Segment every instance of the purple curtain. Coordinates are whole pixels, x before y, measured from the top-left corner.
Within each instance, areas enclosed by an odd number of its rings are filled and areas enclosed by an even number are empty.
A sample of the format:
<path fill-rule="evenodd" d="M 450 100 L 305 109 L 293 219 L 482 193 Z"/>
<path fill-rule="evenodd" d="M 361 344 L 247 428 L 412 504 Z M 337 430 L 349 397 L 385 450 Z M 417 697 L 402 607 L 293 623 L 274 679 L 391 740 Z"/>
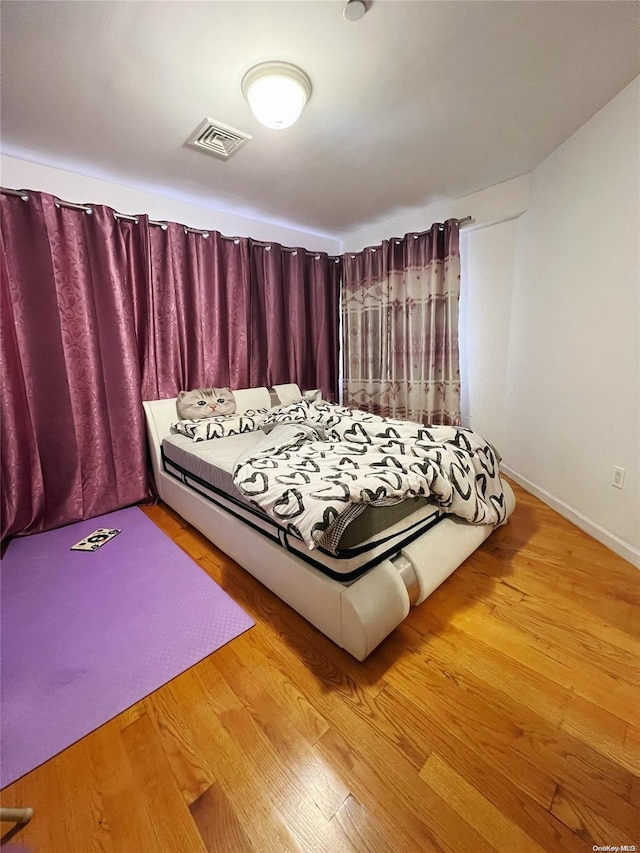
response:
<path fill-rule="evenodd" d="M 142 400 L 175 396 L 178 390 L 210 385 L 237 388 L 295 382 L 305 389 L 321 388 L 326 398 L 337 399 L 340 260 L 238 238 L 195 232 L 173 222 L 161 229 L 142 215 L 135 220 L 117 219 L 110 208 L 92 205 L 90 213 L 59 206 L 51 195 L 29 192 L 29 201 L 1 193 L 2 224 L 0 249 L 2 418 L 0 425 L 2 492 L 2 536 L 37 532 L 139 502 L 149 495 Z"/>
<path fill-rule="evenodd" d="M 214 231 L 198 233 L 171 222 L 166 229 L 149 228 L 151 281 L 148 300 L 149 308 L 138 334 L 145 339 L 142 363 L 144 400 L 173 396 L 180 390 L 205 386 L 240 388 L 296 382 L 304 389 L 320 388 L 327 399 L 338 399 L 339 299 L 342 262 L 325 254 L 261 243 L 245 238 L 227 238 Z"/>
<path fill-rule="evenodd" d="M 345 255 L 344 284 L 342 309 L 343 329 L 343 392 L 345 404 L 380 414 L 426 423 L 456 425 L 460 424 L 460 386 L 458 340 L 458 322 L 460 285 L 459 228 L 457 220 L 450 220 L 443 224 L 436 223 L 428 232 L 384 241 L 381 245 Z"/>
<path fill-rule="evenodd" d="M 143 248 L 140 232 L 116 222 L 110 209 L 96 206 L 90 214 L 59 207 L 51 195 L 31 193 L 28 202 L 2 194 L 1 321 L 2 420 L 0 424 L 2 491 L 2 534 L 40 531 L 138 502 L 148 495 L 143 419 L 140 407 L 140 376 L 130 284 L 141 271 L 140 258 Z"/>
<path fill-rule="evenodd" d="M 150 264 L 149 313 L 139 333 L 146 338 L 145 355 L 143 359 L 143 399 L 158 399 L 175 396 L 179 390 L 207 386 L 242 388 L 251 386 L 250 354 L 251 344 L 249 331 L 250 317 L 248 239 L 225 238 L 215 231 L 200 233 L 191 231 L 175 223 L 169 223 L 165 229 L 155 226 L 150 227 Z"/>
<path fill-rule="evenodd" d="M 320 388 L 325 399 L 337 401 L 338 393 L 339 322 L 339 300 L 342 265 L 341 259 L 328 257 L 325 253 L 310 253 L 302 249 L 286 249 L 276 244 L 267 245 L 251 242 L 250 247 L 251 273 L 251 350 L 252 384 L 270 385 L 294 382 L 304 389 Z"/>

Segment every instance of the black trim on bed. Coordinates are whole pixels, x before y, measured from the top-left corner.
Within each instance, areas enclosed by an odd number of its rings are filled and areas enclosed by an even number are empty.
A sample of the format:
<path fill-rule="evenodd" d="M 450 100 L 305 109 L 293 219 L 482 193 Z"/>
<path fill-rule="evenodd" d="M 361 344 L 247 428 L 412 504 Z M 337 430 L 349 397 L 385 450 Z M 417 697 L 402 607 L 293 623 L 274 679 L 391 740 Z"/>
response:
<path fill-rule="evenodd" d="M 444 513 L 414 522 L 407 530 L 413 532 L 352 572 L 344 573 L 337 572 L 322 564 L 303 552 L 289 545 L 289 533 L 264 513 L 245 502 L 221 490 L 183 468 L 165 455 L 164 448 L 160 447 L 164 472 L 179 482 L 194 490 L 197 494 L 241 521 L 334 580 L 346 583 L 356 580 L 384 560 L 396 556 L 404 546 L 409 544 L 433 527 L 445 517 Z M 359 556 L 387 541 L 396 538 L 392 535 L 378 540 L 333 554 L 321 548 L 316 549 L 332 559 L 344 560 Z M 277 533 L 272 533 L 226 506 L 215 500 L 212 493 L 271 525 L 276 529 Z M 304 546 L 304 542 L 296 537 L 291 538 Z M 207 491 L 202 491 L 193 484 L 203 487 Z M 177 473 L 171 471 L 168 465 L 174 467 Z"/>

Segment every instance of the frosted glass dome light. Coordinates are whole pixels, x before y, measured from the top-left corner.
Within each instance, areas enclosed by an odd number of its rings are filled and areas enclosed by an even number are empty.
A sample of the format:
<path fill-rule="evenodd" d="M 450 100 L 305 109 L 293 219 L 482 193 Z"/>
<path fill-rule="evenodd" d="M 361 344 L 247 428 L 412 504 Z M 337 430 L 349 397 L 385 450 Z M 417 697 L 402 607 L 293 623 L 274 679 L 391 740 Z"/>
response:
<path fill-rule="evenodd" d="M 265 126 L 272 129 L 284 129 L 294 124 L 298 119 L 311 94 L 311 82 L 302 70 L 291 64 L 276 62 L 266 62 L 255 66 L 246 73 L 242 81 L 242 90 L 256 118 Z"/>

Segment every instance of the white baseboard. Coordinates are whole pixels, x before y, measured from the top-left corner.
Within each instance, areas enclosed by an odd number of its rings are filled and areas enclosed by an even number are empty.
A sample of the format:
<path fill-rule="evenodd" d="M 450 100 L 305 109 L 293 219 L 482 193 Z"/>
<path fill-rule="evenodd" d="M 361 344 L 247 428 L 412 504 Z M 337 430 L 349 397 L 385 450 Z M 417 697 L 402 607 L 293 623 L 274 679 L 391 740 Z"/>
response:
<path fill-rule="evenodd" d="M 504 474 L 578 527 L 635 566 L 640 568 L 640 550 L 580 513 L 544 489 L 538 486 L 508 467 L 501 465 L 501 470 Z"/>

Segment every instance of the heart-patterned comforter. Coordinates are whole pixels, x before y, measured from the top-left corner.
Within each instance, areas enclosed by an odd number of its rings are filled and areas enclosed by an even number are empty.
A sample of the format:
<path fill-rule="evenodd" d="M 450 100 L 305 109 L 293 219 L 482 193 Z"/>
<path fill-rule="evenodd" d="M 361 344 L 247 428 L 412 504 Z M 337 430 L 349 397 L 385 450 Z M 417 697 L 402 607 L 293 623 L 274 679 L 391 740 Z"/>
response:
<path fill-rule="evenodd" d="M 263 421 L 263 427 L 273 427 L 260 444 L 238 458 L 234 468 L 234 483 L 247 498 L 287 530 L 303 539 L 311 550 L 320 544 L 345 512 L 368 504 L 383 505 L 421 496 L 430 497 L 446 512 L 454 514 L 471 523 L 498 525 L 507 520 L 504 493 L 498 469 L 500 458 L 494 448 L 474 432 L 464 428 L 433 426 L 381 417 L 324 402 L 310 404 L 303 401 L 276 409 Z"/>

